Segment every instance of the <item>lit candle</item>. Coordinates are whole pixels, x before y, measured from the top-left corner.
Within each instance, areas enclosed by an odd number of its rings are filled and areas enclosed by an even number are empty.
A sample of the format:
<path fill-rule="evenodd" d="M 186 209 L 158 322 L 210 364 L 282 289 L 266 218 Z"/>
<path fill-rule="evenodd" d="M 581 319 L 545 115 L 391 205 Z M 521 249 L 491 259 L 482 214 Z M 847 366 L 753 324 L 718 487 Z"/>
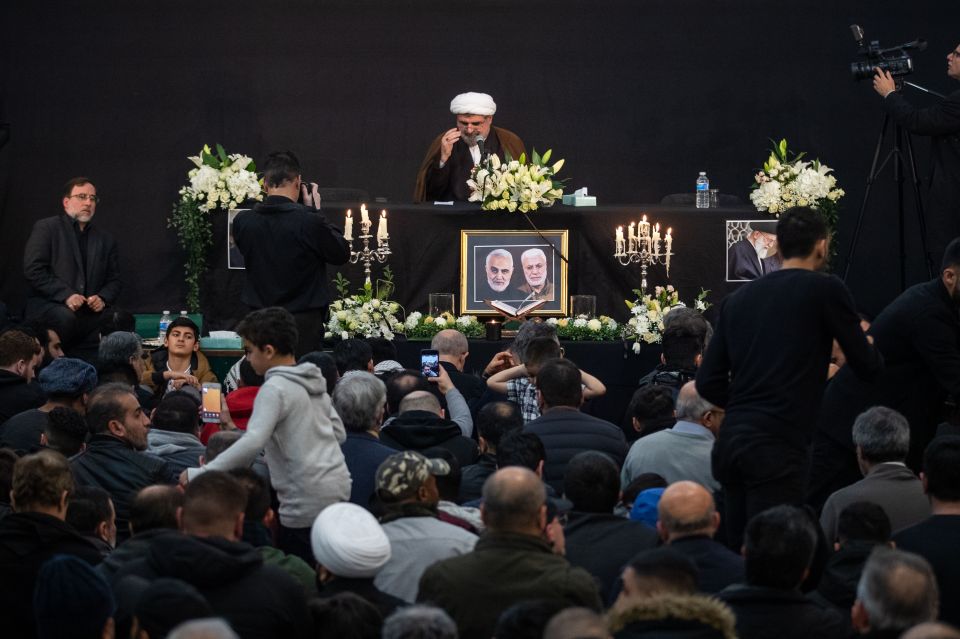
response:
<path fill-rule="evenodd" d="M 379 221 L 377 233 L 377 241 L 378 245 L 383 241 L 389 240 L 386 211 L 382 209 Z"/>
<path fill-rule="evenodd" d="M 368 230 L 370 223 L 368 212 L 365 204 L 361 204 L 361 222 Z"/>
<path fill-rule="evenodd" d="M 652 240 L 654 257 L 659 257 L 660 253 L 660 239 L 661 239 L 659 231 L 660 226 L 658 222 L 654 228 Z"/>
<path fill-rule="evenodd" d="M 345 225 L 344 230 L 344 239 L 351 242 L 353 238 L 352 234 L 353 226 L 352 210 L 348 209 L 346 213 Z"/>
<path fill-rule="evenodd" d="M 650 226 L 647 220 L 647 215 L 643 215 L 642 219 L 639 226 L 640 232 L 640 237 L 649 237 L 650 233 Z"/>
<path fill-rule="evenodd" d="M 624 240 L 623 227 L 619 225 L 616 230 L 616 234 L 615 251 L 616 256 L 621 256 L 625 254 Z"/>
<path fill-rule="evenodd" d="M 672 228 L 668 228 L 667 233 L 665 238 L 666 248 L 666 263 L 665 261 L 667 275 L 669 276 L 670 263 L 672 250 Z"/>
<path fill-rule="evenodd" d="M 628 229 L 628 249 L 630 253 L 636 252 L 636 246 L 638 237 L 637 236 L 634 222 L 630 222 Z"/>

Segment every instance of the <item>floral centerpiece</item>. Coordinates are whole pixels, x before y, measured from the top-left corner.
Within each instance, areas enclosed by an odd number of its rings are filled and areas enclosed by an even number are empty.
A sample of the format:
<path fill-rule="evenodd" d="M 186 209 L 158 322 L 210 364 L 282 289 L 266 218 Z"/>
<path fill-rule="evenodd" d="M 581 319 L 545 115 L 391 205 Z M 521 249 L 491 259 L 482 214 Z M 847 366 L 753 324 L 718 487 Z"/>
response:
<path fill-rule="evenodd" d="M 577 341 L 612 341 L 620 339 L 620 326 L 614 319 L 607 316 L 591 317 L 582 315 L 577 317 L 557 318 L 548 318 L 545 323 L 555 326 L 559 339 Z"/>
<path fill-rule="evenodd" d="M 553 150 L 549 150 L 541 156 L 534 150 L 529 165 L 524 152 L 517 160 L 511 159 L 508 153 L 505 161 L 501 162 L 498 156 L 491 155 L 488 163 L 482 163 L 475 166 L 467 183 L 471 190 L 468 200 L 472 202 L 480 202 L 483 210 L 499 210 L 529 212 L 539 208 L 552 206 L 554 202 L 562 197 L 563 184 L 554 177 L 562 168 L 564 160 L 560 160 L 552 165 L 548 164 Z"/>
<path fill-rule="evenodd" d="M 168 227 L 176 229 L 180 246 L 186 251 L 185 274 L 188 287 L 187 306 L 191 312 L 198 312 L 200 308 L 200 277 L 205 270 L 207 250 L 213 245 L 212 224 L 208 214 L 216 209 L 230 210 L 251 199 L 262 200 L 261 183 L 257 176 L 255 164 L 250 157 L 240 154 L 227 154 L 222 146 L 217 144 L 215 153 L 206 144 L 198 155 L 189 157 L 195 167 L 188 172 L 189 183 L 179 190 L 179 198 L 168 221 Z"/>
<path fill-rule="evenodd" d="M 655 286 L 653 295 L 644 293 L 638 289 L 633 290 L 637 297 L 634 301 L 624 300 L 632 315 L 624 326 L 622 333 L 623 338 L 628 341 L 633 340 L 632 351 L 639 353 L 643 343 L 650 344 L 661 342 L 664 329 L 664 317 L 674 308 L 688 306 L 680 301 L 679 294 L 671 284 L 666 287 Z M 711 306 L 706 300 L 709 291 L 702 289 L 694 301 L 693 307 L 702 313 Z"/>
<path fill-rule="evenodd" d="M 754 177 L 755 183 L 750 194 L 750 199 L 758 211 L 767 212 L 778 217 L 781 212 L 793 206 L 807 206 L 821 210 L 831 230 L 835 230 L 838 212 L 838 200 L 845 195 L 844 190 L 837 187 L 837 180 L 831 173 L 833 169 L 817 160 L 803 161 L 804 152 L 791 157 L 786 140 L 782 139 L 779 144 L 775 143 L 768 158 L 763 167 Z"/>
<path fill-rule="evenodd" d="M 456 317 L 449 313 L 444 313 L 436 317 L 428 315 L 424 316 L 421 312 L 413 312 L 408 315 L 404 325 L 407 337 L 414 339 L 430 339 L 442 330 L 453 329 L 463 333 L 466 338 L 478 338 L 485 336 L 485 328 L 475 315 L 467 315 Z"/>
<path fill-rule="evenodd" d="M 398 303 L 386 299 L 392 292 L 392 274 L 388 266 L 385 272 L 384 286 L 379 286 L 375 294 L 369 281 L 354 295 L 349 294 L 349 282 L 338 272 L 335 284 L 340 297 L 330 304 L 330 317 L 326 328 L 325 339 L 362 337 L 366 338 L 379 337 L 392 340 L 395 334 L 404 332 L 404 325 L 396 315 L 402 310 Z"/>

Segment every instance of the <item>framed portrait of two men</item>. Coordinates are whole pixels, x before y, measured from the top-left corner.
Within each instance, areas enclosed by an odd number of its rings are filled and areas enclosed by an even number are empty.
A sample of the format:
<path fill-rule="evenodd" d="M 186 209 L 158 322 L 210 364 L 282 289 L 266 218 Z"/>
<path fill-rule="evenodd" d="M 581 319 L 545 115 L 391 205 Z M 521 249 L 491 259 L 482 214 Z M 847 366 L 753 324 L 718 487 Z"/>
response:
<path fill-rule="evenodd" d="M 568 230 L 555 230 L 533 231 L 461 230 L 460 314 L 497 315 L 484 301 L 502 301 L 519 308 L 533 301 L 544 300 L 544 304 L 529 314 L 534 315 L 565 315 L 568 311 L 568 264 L 561 256 L 568 256 Z"/>

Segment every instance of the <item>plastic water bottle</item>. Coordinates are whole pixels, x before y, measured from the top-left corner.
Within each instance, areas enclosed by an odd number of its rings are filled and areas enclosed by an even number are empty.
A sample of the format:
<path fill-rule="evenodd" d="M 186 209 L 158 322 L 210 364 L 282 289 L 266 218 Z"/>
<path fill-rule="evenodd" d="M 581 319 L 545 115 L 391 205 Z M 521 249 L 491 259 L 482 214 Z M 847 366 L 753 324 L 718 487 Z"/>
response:
<path fill-rule="evenodd" d="M 169 325 L 172 321 L 172 317 L 169 310 L 164 310 L 161 318 L 159 324 L 159 338 L 162 343 L 165 339 Z"/>
<path fill-rule="evenodd" d="M 709 208 L 709 180 L 705 172 L 701 171 L 696 182 L 696 208 Z"/>

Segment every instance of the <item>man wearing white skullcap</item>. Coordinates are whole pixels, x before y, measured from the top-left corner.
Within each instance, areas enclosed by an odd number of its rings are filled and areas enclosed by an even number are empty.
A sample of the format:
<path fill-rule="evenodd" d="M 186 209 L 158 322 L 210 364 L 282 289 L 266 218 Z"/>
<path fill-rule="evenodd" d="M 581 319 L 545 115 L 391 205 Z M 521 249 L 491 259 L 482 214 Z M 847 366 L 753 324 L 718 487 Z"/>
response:
<path fill-rule="evenodd" d="M 316 517 L 311 532 L 311 546 L 317 562 L 316 569 L 321 598 L 328 598 L 343 592 L 351 592 L 367 600 L 379 609 L 384 616 L 406 603 L 377 589 L 373 582 L 374 578 L 391 557 L 391 544 L 380 524 L 369 511 L 355 504 L 344 502 L 328 506 Z"/>
<path fill-rule="evenodd" d="M 524 150 L 523 142 L 517 135 L 505 129 L 491 125 L 497 107 L 491 96 L 485 93 L 468 92 L 458 95 L 451 101 L 450 110 L 456 117 L 456 127 L 444 132 L 433 141 L 418 172 L 414 201 L 466 201 L 470 193 L 466 183 L 474 166 L 490 155 L 498 155 L 502 161 L 506 153 L 516 159 Z"/>

